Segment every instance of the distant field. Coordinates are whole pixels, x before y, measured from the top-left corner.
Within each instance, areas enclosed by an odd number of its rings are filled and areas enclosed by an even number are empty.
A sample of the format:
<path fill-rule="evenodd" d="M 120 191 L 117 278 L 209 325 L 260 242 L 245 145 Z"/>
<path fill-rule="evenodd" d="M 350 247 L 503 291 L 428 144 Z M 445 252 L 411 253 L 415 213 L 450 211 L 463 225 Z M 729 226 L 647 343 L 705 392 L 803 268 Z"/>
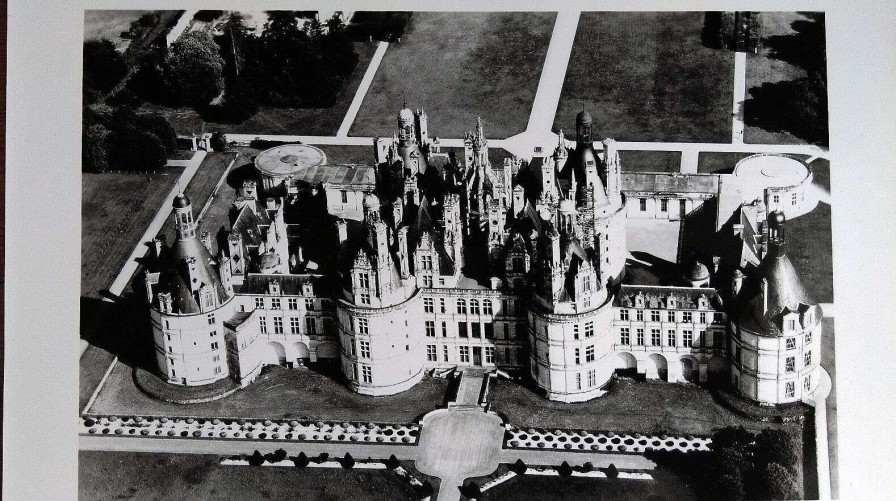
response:
<path fill-rule="evenodd" d="M 734 56 L 732 52 L 710 49 L 700 45 L 704 14 L 697 12 L 584 12 L 581 16 L 554 125 L 555 129 L 571 127 L 583 105 L 594 115 L 595 137 L 610 137 L 624 141 L 729 142 L 731 135 L 731 114 Z"/>
<path fill-rule="evenodd" d="M 619 151 L 621 170 L 625 172 L 679 172 L 681 165 L 681 151 L 661 151 L 631 150 L 629 151 Z"/>
<path fill-rule="evenodd" d="M 83 173 L 82 178 L 82 231 L 81 254 L 81 296 L 99 298 L 99 291 L 110 285 L 162 203 L 183 171 L 181 167 L 167 167 L 151 177 L 139 174 L 103 173 Z"/>
<path fill-rule="evenodd" d="M 191 108 L 173 108 L 152 104 L 144 104 L 139 111 L 154 112 L 163 115 L 172 125 L 179 134 L 199 133 L 204 127 L 206 131 L 221 131 L 233 133 L 261 134 L 308 135 L 335 135 L 353 99 L 376 48 L 376 44 L 356 43 L 355 48 L 359 56 L 359 62 L 333 106 L 328 108 L 261 108 L 254 116 L 239 124 L 229 124 L 207 121 L 197 112 Z"/>
<path fill-rule="evenodd" d="M 430 135 L 446 138 L 458 138 L 475 127 L 477 115 L 482 118 L 487 138 L 505 138 L 521 132 L 526 128 L 554 23 L 555 13 L 519 13 L 419 12 L 413 14 L 405 38 L 389 46 L 350 132 L 354 136 L 386 135 L 397 129 L 396 116 L 405 99 L 410 108 L 424 108 L 429 118 Z"/>
<path fill-rule="evenodd" d="M 221 457 L 212 455 L 82 451 L 79 455 L 78 481 L 78 498 L 82 501 L 104 501 L 113 499 L 166 500 L 172 501 L 205 499 L 230 500 L 298 499 L 338 501 L 378 499 L 387 500 L 418 500 L 412 487 L 393 471 L 351 469 L 227 466 L 220 465 Z"/>
<path fill-rule="evenodd" d="M 788 254 L 796 269 L 804 286 L 812 299 L 818 302 L 833 302 L 833 276 L 831 206 L 822 202 L 811 212 L 786 222 L 785 237 L 787 241 Z M 811 163 L 814 173 L 815 184 L 829 191 L 830 187 L 829 174 L 829 161 L 820 159 Z"/>
<path fill-rule="evenodd" d="M 84 40 L 90 40 L 107 39 L 111 41 L 120 49 L 126 47 L 131 41 L 120 37 L 120 33 L 128 31 L 132 22 L 137 20 L 144 14 L 153 11 L 141 10 L 86 10 L 84 14 Z"/>

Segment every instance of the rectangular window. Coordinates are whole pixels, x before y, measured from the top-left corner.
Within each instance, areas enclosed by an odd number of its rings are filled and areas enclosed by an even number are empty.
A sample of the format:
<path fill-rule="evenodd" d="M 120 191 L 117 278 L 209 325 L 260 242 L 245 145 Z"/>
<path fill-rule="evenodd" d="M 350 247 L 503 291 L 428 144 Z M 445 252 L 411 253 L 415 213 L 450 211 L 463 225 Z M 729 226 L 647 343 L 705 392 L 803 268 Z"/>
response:
<path fill-rule="evenodd" d="M 317 335 L 316 323 L 315 319 L 310 317 L 306 317 L 305 320 L 306 326 L 306 330 L 308 335 Z"/>
<path fill-rule="evenodd" d="M 506 339 L 511 339 L 510 323 L 503 323 L 503 338 Z"/>
<path fill-rule="evenodd" d="M 689 348 L 693 347 L 693 334 L 691 330 L 682 330 L 682 346 Z"/>
<path fill-rule="evenodd" d="M 795 357 L 787 357 L 785 363 L 785 371 L 788 372 L 794 372 L 795 370 Z"/>
<path fill-rule="evenodd" d="M 291 317 L 290 320 L 290 330 L 291 334 L 299 334 L 300 332 L 299 322 L 299 318 L 295 317 Z"/>
<path fill-rule="evenodd" d="M 586 363 L 589 362 L 593 362 L 595 359 L 595 347 L 592 345 L 586 347 L 585 355 L 585 359 Z"/>
<path fill-rule="evenodd" d="M 636 344 L 639 346 L 644 346 L 645 342 L 644 335 L 644 329 L 642 328 L 637 328 L 636 331 Z"/>
<path fill-rule="evenodd" d="M 667 311 L 667 322 L 675 322 L 675 312 L 673 311 Z"/>
<path fill-rule="evenodd" d="M 472 322 L 471 325 L 471 334 L 473 338 L 481 338 L 481 326 L 480 324 L 476 322 Z"/>
<path fill-rule="evenodd" d="M 438 361 L 437 360 L 437 353 L 436 349 L 437 349 L 436 345 L 427 345 L 427 361 L 434 362 Z"/>
<path fill-rule="evenodd" d="M 811 365 L 812 363 L 812 350 L 805 352 L 804 357 L 804 366 L 807 367 Z"/>
<path fill-rule="evenodd" d="M 369 334 L 369 324 L 367 318 L 357 318 L 357 330 L 358 334 L 366 335 Z"/>
<path fill-rule="evenodd" d="M 341 190 L 340 195 L 341 193 L 341 203 L 344 204 L 348 203 L 348 198 L 347 191 L 345 190 Z"/>
<path fill-rule="evenodd" d="M 805 344 L 811 344 L 812 340 L 812 333 L 810 332 L 806 332 L 805 337 Z"/>
<path fill-rule="evenodd" d="M 463 298 L 457 300 L 457 312 L 460 314 L 466 314 L 467 312 L 465 299 L 461 299 Z"/>
<path fill-rule="evenodd" d="M 367 366 L 362 366 L 362 381 L 365 383 L 372 383 L 372 374 L 371 367 Z"/>
<path fill-rule="evenodd" d="M 643 321 L 644 319 L 644 314 L 643 310 L 639 309 L 637 310 L 636 311 L 636 321 Z"/>
<path fill-rule="evenodd" d="M 582 388 L 582 382 L 581 373 L 576 373 L 576 388 L 577 390 L 581 390 Z"/>
<path fill-rule="evenodd" d="M 483 314 L 486 315 L 493 315 L 493 308 L 491 300 L 487 299 L 483 300 Z"/>
<path fill-rule="evenodd" d="M 350 355 L 352 356 L 356 356 L 356 351 L 355 344 L 351 342 L 349 342 Z"/>
<path fill-rule="evenodd" d="M 421 256 L 421 269 L 424 270 L 431 270 L 433 269 L 433 265 L 432 256 L 427 254 L 425 254 Z"/>
<path fill-rule="evenodd" d="M 458 322 L 458 333 L 459 337 L 463 338 L 467 338 L 468 336 L 467 322 Z"/>
<path fill-rule="evenodd" d="M 668 199 L 661 199 L 660 210 L 662 212 L 667 212 L 668 210 Z"/>
<path fill-rule="evenodd" d="M 791 205 L 797 205 L 798 197 L 797 193 L 793 193 L 791 196 Z"/>
<path fill-rule="evenodd" d="M 785 397 L 787 398 L 791 398 L 795 396 L 795 383 L 793 382 L 789 382 L 785 383 Z"/>
<path fill-rule="evenodd" d="M 359 300 L 360 304 L 369 305 L 370 303 L 370 294 L 365 292 L 363 292 L 359 294 Z"/>
<path fill-rule="evenodd" d="M 787 338 L 786 341 L 786 349 L 789 350 L 795 349 L 796 345 L 796 338 Z"/>
<path fill-rule="evenodd" d="M 676 332 L 675 330 L 668 330 L 667 333 L 667 345 L 671 347 L 676 347 L 677 343 L 677 339 Z"/>
<path fill-rule="evenodd" d="M 792 319 L 788 321 L 788 329 L 791 330 L 795 330 L 796 328 L 796 320 Z"/>
<path fill-rule="evenodd" d="M 573 324 L 573 336 L 574 340 L 578 340 L 579 338 L 579 325 L 577 324 Z"/>
<path fill-rule="evenodd" d="M 370 345 L 369 341 L 363 340 L 359 340 L 359 351 L 361 358 L 365 358 L 367 359 L 371 358 Z"/>
<path fill-rule="evenodd" d="M 488 364 L 494 364 L 495 362 L 495 348 L 490 346 L 485 348 L 485 363 Z"/>
<path fill-rule="evenodd" d="M 470 302 L 470 314 L 473 315 L 478 315 L 480 314 L 479 303 L 477 299 L 471 299 Z"/>
<path fill-rule="evenodd" d="M 699 321 L 700 323 L 705 324 L 707 319 L 706 314 L 705 312 L 700 312 L 699 315 Z"/>
<path fill-rule="evenodd" d="M 656 310 L 651 310 L 650 313 L 650 317 L 652 322 L 659 322 L 660 320 L 660 311 Z"/>
<path fill-rule="evenodd" d="M 215 323 L 215 317 L 214 313 L 212 313 L 207 315 L 207 321 L 209 325 L 214 325 Z"/>
<path fill-rule="evenodd" d="M 494 324 L 492 323 L 485 323 L 484 326 L 484 333 L 485 339 L 494 339 Z"/>
<path fill-rule="evenodd" d="M 622 327 L 620 330 L 620 344 L 625 345 L 629 345 L 630 343 L 630 332 L 628 327 Z"/>
<path fill-rule="evenodd" d="M 212 331 L 209 333 L 210 337 L 214 337 L 216 333 L 215 331 Z"/>
<path fill-rule="evenodd" d="M 431 320 L 427 320 L 426 322 L 425 320 L 425 331 L 426 337 L 434 337 L 436 336 L 435 329 L 435 322 Z"/>
<path fill-rule="evenodd" d="M 298 300 L 295 298 L 289 298 L 287 302 L 288 302 L 288 309 L 291 310 L 297 310 L 298 308 Z"/>
<path fill-rule="evenodd" d="M 428 298 L 424 298 L 424 312 L 427 313 L 434 313 L 434 299 L 430 297 L 426 297 Z"/>
<path fill-rule="evenodd" d="M 255 300 L 255 308 L 258 309 L 263 309 L 264 307 L 264 298 L 260 297 L 256 297 Z"/>
<path fill-rule="evenodd" d="M 469 352 L 469 348 L 470 347 L 466 346 L 459 347 L 460 362 L 465 363 L 469 363 L 470 359 Z"/>
<path fill-rule="evenodd" d="M 706 330 L 702 330 L 698 332 L 698 336 L 696 341 L 696 345 L 697 347 L 701 347 L 705 346 L 706 342 Z"/>
<path fill-rule="evenodd" d="M 308 311 L 314 311 L 315 307 L 314 300 L 310 298 L 306 298 L 305 301 L 305 309 Z"/>
<path fill-rule="evenodd" d="M 441 324 L 442 337 L 447 337 L 448 335 L 447 328 L 447 324 L 444 320 Z"/>
<path fill-rule="evenodd" d="M 687 312 L 682 312 L 682 322 L 687 323 L 691 323 L 693 320 L 692 312 L 686 311 Z"/>
<path fill-rule="evenodd" d="M 589 321 L 585 323 L 584 334 L 585 338 L 589 338 L 594 336 L 594 323 L 593 321 Z"/>
<path fill-rule="evenodd" d="M 629 320 L 629 310 L 625 309 L 621 309 L 619 313 L 620 313 L 620 320 L 627 321 Z"/>
<path fill-rule="evenodd" d="M 282 317 L 273 317 L 274 329 L 274 333 L 277 334 L 282 334 L 283 332 L 283 321 Z"/>
<path fill-rule="evenodd" d="M 639 201 L 639 207 L 641 212 L 645 212 L 647 209 L 647 200 L 644 198 L 640 198 Z"/>
<path fill-rule="evenodd" d="M 263 317 L 259 317 L 259 322 L 260 332 L 264 334 L 264 333 L 268 333 L 267 332 L 266 318 L 262 316 Z"/>
<path fill-rule="evenodd" d="M 211 349 L 214 350 L 218 349 L 218 342 L 212 342 L 211 345 Z"/>
<path fill-rule="evenodd" d="M 807 375 L 804 379 L 804 392 L 808 392 L 807 393 L 811 391 L 811 375 Z"/>
<path fill-rule="evenodd" d="M 442 313 L 446 313 L 446 303 L 445 298 L 439 298 L 440 312 Z"/>
<path fill-rule="evenodd" d="M 222 370 L 223 369 L 219 366 L 215 366 L 214 369 L 214 374 L 217 375 L 221 374 Z"/>
<path fill-rule="evenodd" d="M 661 343 L 661 337 L 660 330 L 658 329 L 651 329 L 651 345 L 654 346 L 659 346 Z"/>
<path fill-rule="evenodd" d="M 580 354 L 580 350 L 579 348 L 575 348 L 574 351 L 574 361 L 576 365 L 579 365 L 581 363 Z"/>
<path fill-rule="evenodd" d="M 593 387 L 596 386 L 596 370 L 589 370 L 588 373 L 588 383 L 589 387 Z"/>
<path fill-rule="evenodd" d="M 427 288 L 431 288 L 433 284 L 433 279 L 431 275 L 424 275 L 423 278 L 423 286 Z"/>
<path fill-rule="evenodd" d="M 367 273 L 359 273 L 359 287 L 362 289 L 369 289 L 370 284 L 369 281 L 369 274 Z"/>
<path fill-rule="evenodd" d="M 280 309 L 281 305 L 280 298 L 271 298 L 271 305 L 272 309 Z"/>
<path fill-rule="evenodd" d="M 352 369 L 352 379 L 357 381 L 358 377 L 357 365 L 353 364 L 351 365 Z"/>
<path fill-rule="evenodd" d="M 449 349 L 447 345 L 443 346 L 443 360 L 444 362 L 448 362 L 449 360 Z"/>

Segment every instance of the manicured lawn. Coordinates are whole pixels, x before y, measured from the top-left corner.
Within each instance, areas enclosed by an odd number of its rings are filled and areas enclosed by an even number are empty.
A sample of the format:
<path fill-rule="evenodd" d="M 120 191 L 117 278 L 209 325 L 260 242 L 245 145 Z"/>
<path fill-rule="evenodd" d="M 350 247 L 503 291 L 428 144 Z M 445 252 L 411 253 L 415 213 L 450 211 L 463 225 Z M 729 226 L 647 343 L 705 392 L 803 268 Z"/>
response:
<path fill-rule="evenodd" d="M 659 151 L 637 150 L 631 150 L 629 151 L 619 151 L 621 167 L 622 171 L 631 172 L 679 172 L 681 165 L 681 151 Z"/>
<path fill-rule="evenodd" d="M 737 162 L 746 157 L 752 155 L 752 153 L 734 152 L 700 152 L 698 162 L 698 173 L 732 173 L 733 169 Z"/>
<path fill-rule="evenodd" d="M 222 399 L 205 403 L 184 405 L 167 403 L 145 395 L 134 384 L 131 367 L 119 362 L 90 410 L 94 414 L 124 414 L 248 418 L 291 418 L 352 421 L 408 422 L 442 405 L 447 384 L 447 380 L 426 378 L 408 391 L 394 396 L 373 397 L 356 394 L 338 381 L 308 369 L 287 369 L 273 366 L 248 387 Z"/>
<path fill-rule="evenodd" d="M 729 142 L 731 135 L 731 114 L 734 56 L 732 52 L 710 49 L 701 45 L 701 31 L 703 27 L 703 12 L 584 12 L 581 16 L 554 125 L 558 128 L 569 128 L 584 105 L 594 117 L 595 137 L 611 137 L 623 141 Z"/>
<path fill-rule="evenodd" d="M 327 163 L 332 165 L 337 164 L 356 164 L 371 165 L 375 164 L 374 148 L 372 143 L 368 146 L 319 145 L 318 147 L 327 155 Z"/>
<path fill-rule="evenodd" d="M 179 134 L 199 133 L 205 125 L 205 131 L 220 131 L 234 133 L 259 134 L 314 135 L 335 135 L 346 113 L 376 48 L 376 44 L 356 43 L 355 48 L 359 56 L 359 62 L 333 107 L 324 108 L 262 108 L 253 116 L 240 124 L 228 124 L 205 121 L 201 115 L 191 108 L 172 108 L 151 104 L 144 104 L 139 111 L 151 111 L 163 115 L 172 125 Z"/>
<path fill-rule="evenodd" d="M 103 501 L 113 499 L 154 500 L 191 500 L 202 499 L 235 500 L 296 499 L 328 501 L 387 499 L 392 500 L 418 500 L 413 488 L 393 471 L 352 469 L 228 466 L 220 465 L 221 457 L 209 455 L 81 451 L 79 455 L 79 499 L 83 501 Z"/>
<path fill-rule="evenodd" d="M 620 500 L 643 501 L 654 494 L 668 500 L 692 500 L 697 498 L 691 486 L 687 485 L 682 479 L 665 470 L 657 469 L 649 472 L 655 480 L 614 479 L 579 477 L 562 478 L 558 476 L 524 475 L 515 477 L 483 493 L 482 500 L 563 500 L 567 501 L 600 499 L 607 500 Z"/>
<path fill-rule="evenodd" d="M 678 434 L 709 435 L 721 427 L 742 425 L 749 429 L 757 430 L 774 425 L 753 421 L 736 415 L 715 401 L 710 391 L 693 384 L 676 384 L 652 381 L 639 382 L 621 377 L 615 379 L 611 391 L 602 397 L 587 402 L 570 404 L 550 401 L 516 382 L 511 382 L 499 379 L 494 381 L 488 396 L 494 410 L 507 416 L 510 423 L 520 427 L 585 429 L 650 433 L 663 431 Z"/>
<path fill-rule="evenodd" d="M 775 57 L 773 48 L 767 45 L 756 54 L 748 53 L 746 64 L 746 78 L 747 100 L 755 96 L 751 93 L 751 89 L 760 87 L 765 83 L 775 83 L 796 80 L 807 75 L 807 71 L 795 64 L 784 59 Z M 785 37 L 798 33 L 791 27 L 795 21 L 805 21 L 808 17 L 796 12 L 762 12 L 763 26 L 763 35 L 765 39 Z M 769 131 L 757 126 L 746 125 L 743 142 L 755 144 L 806 144 L 806 141 L 786 131 Z M 824 50 L 824 47 L 813 47 L 812 50 Z"/>
<path fill-rule="evenodd" d="M 159 174 L 152 175 L 120 173 L 86 173 L 82 176 L 81 296 L 100 298 L 99 291 L 109 286 L 136 245 L 151 220 L 183 171 L 180 167 L 162 168 Z"/>
<path fill-rule="evenodd" d="M 788 243 L 788 254 L 796 269 L 804 286 L 812 299 L 818 302 L 834 302 L 833 289 L 832 238 L 831 227 L 831 206 L 821 201 L 813 211 L 787 222 L 785 228 L 785 237 Z M 829 163 L 825 160 L 815 160 L 811 165 L 814 172 L 815 184 L 827 190 L 830 190 L 829 171 Z"/>
<path fill-rule="evenodd" d="M 522 13 L 418 12 L 412 16 L 405 36 L 400 43 L 394 43 L 389 46 L 350 132 L 354 136 L 388 135 L 397 130 L 396 115 L 406 98 L 409 108 L 423 108 L 428 112 L 430 137 L 458 138 L 475 127 L 477 115 L 482 118 L 486 136 L 492 138 L 505 138 L 525 130 L 554 23 L 555 13 Z"/>
<path fill-rule="evenodd" d="M 114 358 L 114 355 L 107 351 L 95 346 L 90 345 L 81 356 L 79 360 L 79 411 L 83 409 L 88 402 Z"/>

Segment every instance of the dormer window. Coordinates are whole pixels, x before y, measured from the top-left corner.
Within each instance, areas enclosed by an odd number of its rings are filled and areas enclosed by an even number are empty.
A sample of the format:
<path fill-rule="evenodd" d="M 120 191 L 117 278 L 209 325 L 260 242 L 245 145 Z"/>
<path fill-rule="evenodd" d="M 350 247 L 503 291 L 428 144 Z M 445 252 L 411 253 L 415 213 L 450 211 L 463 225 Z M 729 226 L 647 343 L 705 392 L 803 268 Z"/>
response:
<path fill-rule="evenodd" d="M 669 296 L 667 299 L 667 307 L 670 308 L 676 308 L 676 298 L 673 296 Z"/>

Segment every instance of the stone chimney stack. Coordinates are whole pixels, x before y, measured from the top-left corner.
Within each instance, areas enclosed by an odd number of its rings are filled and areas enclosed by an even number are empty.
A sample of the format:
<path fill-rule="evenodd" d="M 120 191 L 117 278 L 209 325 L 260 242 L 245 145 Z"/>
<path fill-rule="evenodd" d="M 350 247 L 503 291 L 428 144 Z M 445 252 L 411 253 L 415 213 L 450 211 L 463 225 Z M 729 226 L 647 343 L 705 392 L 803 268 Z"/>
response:
<path fill-rule="evenodd" d="M 768 306 L 769 298 L 768 299 L 769 291 L 768 292 L 769 285 L 767 279 L 763 278 L 761 283 L 763 300 L 763 315 L 767 314 L 768 310 Z"/>

